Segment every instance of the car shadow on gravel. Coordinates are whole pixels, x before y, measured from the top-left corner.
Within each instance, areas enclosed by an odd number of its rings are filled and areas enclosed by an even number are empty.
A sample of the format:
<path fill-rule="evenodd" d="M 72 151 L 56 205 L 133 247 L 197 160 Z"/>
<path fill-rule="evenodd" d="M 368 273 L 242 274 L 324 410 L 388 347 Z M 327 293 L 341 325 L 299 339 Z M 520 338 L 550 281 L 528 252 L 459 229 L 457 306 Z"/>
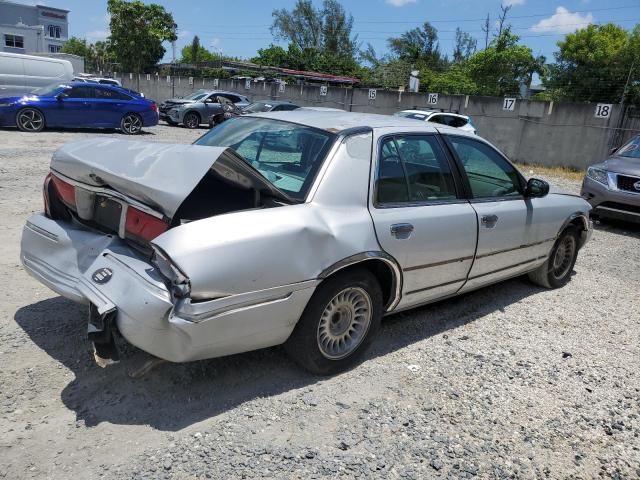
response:
<path fill-rule="evenodd" d="M 79 133 L 102 134 L 111 134 L 118 133 L 118 129 L 105 128 L 101 129 L 79 128 L 46 128 L 41 132 L 69 133 Z M 150 135 L 155 135 L 155 133 L 146 130 L 142 130 L 137 134 L 131 137 Z M 9 131 L 20 132 L 17 127 L 0 127 L 0 131 Z M 129 135 L 121 134 L 125 137 L 129 137 Z"/>
<path fill-rule="evenodd" d="M 148 425 L 158 430 L 175 431 L 219 414 L 258 397 L 267 397 L 313 384 L 323 379 L 303 371 L 286 357 L 282 348 L 277 347 L 221 358 L 182 364 L 163 363 L 139 379 L 129 378 L 126 370 L 148 358 L 146 353 L 126 345 L 121 363 L 102 370 L 95 364 L 86 338 L 87 308 L 57 296 L 20 308 L 15 315 L 15 320 L 37 346 L 73 372 L 75 377 L 62 391 L 61 400 L 87 427 L 102 423 Z M 498 285 L 386 318 L 383 323 L 382 330 L 366 355 L 365 360 L 385 355 L 414 343 L 439 334 L 453 335 L 455 329 L 493 312 L 500 311 L 526 297 L 542 290 L 523 280 L 515 279 Z"/>
<path fill-rule="evenodd" d="M 620 220 L 606 219 L 608 220 L 602 220 L 594 221 L 594 230 L 620 235 L 634 237 L 640 239 L 640 223 L 625 222 Z"/>

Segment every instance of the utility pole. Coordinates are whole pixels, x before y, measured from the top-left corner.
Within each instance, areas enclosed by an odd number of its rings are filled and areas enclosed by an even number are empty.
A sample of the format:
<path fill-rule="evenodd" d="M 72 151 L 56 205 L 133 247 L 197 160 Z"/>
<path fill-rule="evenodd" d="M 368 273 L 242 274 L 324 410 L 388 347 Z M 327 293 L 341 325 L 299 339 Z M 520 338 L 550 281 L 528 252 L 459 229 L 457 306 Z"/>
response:
<path fill-rule="evenodd" d="M 172 45 L 172 63 L 176 63 L 176 43 L 174 39 L 171 43 Z M 174 23 L 172 29 L 172 33 L 174 37 L 176 36 L 177 26 L 178 25 Z"/>
<path fill-rule="evenodd" d="M 632 75 L 635 64 L 635 60 L 634 60 L 631 65 L 623 91 L 621 99 L 620 104 L 623 105 L 625 101 L 627 93 L 628 93 L 628 89 Z"/>
<path fill-rule="evenodd" d="M 490 16 L 488 12 L 487 15 L 484 26 L 483 25 L 482 30 L 485 34 L 485 50 L 487 49 L 488 45 L 489 34 L 490 28 Z"/>

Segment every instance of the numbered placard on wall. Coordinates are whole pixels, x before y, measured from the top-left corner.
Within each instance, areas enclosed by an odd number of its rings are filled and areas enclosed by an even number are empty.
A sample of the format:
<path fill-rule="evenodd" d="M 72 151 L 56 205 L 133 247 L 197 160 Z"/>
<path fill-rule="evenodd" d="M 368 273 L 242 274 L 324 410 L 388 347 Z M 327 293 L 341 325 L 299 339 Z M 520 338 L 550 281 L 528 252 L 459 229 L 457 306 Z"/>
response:
<path fill-rule="evenodd" d="M 169 83 L 171 82 L 171 78 L 170 75 L 167 75 L 166 78 L 166 82 Z"/>
<path fill-rule="evenodd" d="M 503 110 L 508 111 L 514 111 L 515 109 L 516 99 L 514 98 L 504 98 L 503 101 Z"/>
<path fill-rule="evenodd" d="M 427 103 L 430 105 L 436 105 L 438 102 L 438 98 L 439 94 L 437 93 L 430 93 L 428 94 Z"/>
<path fill-rule="evenodd" d="M 251 79 L 246 79 L 245 82 L 245 89 L 250 89 L 251 87 Z"/>
<path fill-rule="evenodd" d="M 189 77 L 188 81 L 189 83 L 189 85 L 193 85 L 194 83 L 194 77 Z"/>
<path fill-rule="evenodd" d="M 603 118 L 605 119 L 610 117 L 612 108 L 612 104 L 600 104 L 600 103 L 596 105 L 595 114 L 595 118 Z"/>
<path fill-rule="evenodd" d="M 213 86 L 214 88 L 218 88 L 219 86 L 219 78 L 218 80 L 217 78 L 213 80 Z"/>
<path fill-rule="evenodd" d="M 286 83 L 284 82 L 280 82 L 279 85 L 279 93 L 284 93 L 285 91 L 285 87 Z"/>
<path fill-rule="evenodd" d="M 324 86 L 320 86 L 320 95 L 323 96 L 327 96 L 327 93 L 328 89 L 326 85 L 322 85 Z"/>
<path fill-rule="evenodd" d="M 151 74 L 146 74 L 146 79 L 147 81 L 151 80 Z"/>
<path fill-rule="evenodd" d="M 368 99 L 371 100 L 375 100 L 377 95 L 377 90 L 375 89 L 369 89 L 368 92 Z"/>

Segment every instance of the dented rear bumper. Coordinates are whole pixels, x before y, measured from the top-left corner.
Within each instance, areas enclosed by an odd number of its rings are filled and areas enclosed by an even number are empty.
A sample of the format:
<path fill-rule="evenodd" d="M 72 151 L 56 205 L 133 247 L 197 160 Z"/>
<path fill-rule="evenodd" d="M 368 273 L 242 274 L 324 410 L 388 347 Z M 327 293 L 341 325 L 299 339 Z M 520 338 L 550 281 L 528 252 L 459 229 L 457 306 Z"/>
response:
<path fill-rule="evenodd" d="M 247 292 L 205 302 L 192 303 L 187 299 L 176 301 L 167 288 L 163 277 L 147 258 L 117 237 L 92 231 L 68 222 L 52 220 L 41 214 L 36 214 L 29 219 L 24 227 L 21 246 L 21 260 L 27 272 L 58 294 L 77 302 L 91 304 L 99 315 L 111 314 L 120 333 L 130 343 L 160 358 L 174 362 L 181 362 L 227 355 L 280 344 L 288 338 L 314 290 L 317 282 L 313 281 L 254 292 Z"/>

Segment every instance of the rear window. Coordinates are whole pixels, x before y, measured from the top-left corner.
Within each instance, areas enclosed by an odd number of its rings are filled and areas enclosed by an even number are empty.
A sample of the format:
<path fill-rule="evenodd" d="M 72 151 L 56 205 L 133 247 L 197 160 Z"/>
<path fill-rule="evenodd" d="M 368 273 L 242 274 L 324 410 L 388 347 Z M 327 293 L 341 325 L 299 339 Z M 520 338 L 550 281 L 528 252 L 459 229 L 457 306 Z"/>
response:
<path fill-rule="evenodd" d="M 278 120 L 249 117 L 239 117 L 227 121 L 214 128 L 194 143 L 200 145 L 230 147 L 272 184 L 294 199 L 304 200 L 318 171 L 335 139 L 335 135 L 326 131 Z"/>

